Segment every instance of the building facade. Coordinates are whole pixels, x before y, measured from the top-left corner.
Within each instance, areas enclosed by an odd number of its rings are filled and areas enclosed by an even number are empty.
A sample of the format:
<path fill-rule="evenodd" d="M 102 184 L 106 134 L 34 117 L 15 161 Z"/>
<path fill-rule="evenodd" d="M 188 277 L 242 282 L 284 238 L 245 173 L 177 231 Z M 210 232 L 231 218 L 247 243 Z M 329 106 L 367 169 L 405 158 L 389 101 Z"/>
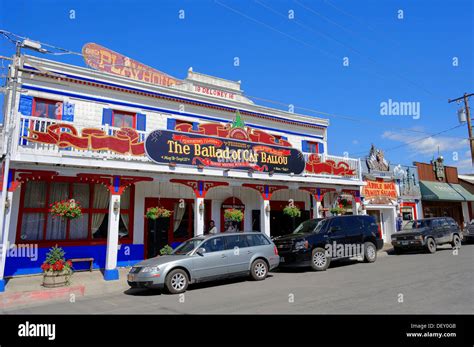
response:
<path fill-rule="evenodd" d="M 230 225 L 224 216 L 226 209 L 241 210 L 244 220 L 233 226 L 241 230 L 254 230 L 276 236 L 290 227 L 288 219 L 281 211 L 289 204 L 299 206 L 303 218 L 320 216 L 343 194 L 352 198 L 353 213 L 360 213 L 361 164 L 358 159 L 333 156 L 328 153 L 328 120 L 287 112 L 257 105 L 244 96 L 240 83 L 189 71 L 186 79 L 169 83 L 166 76 L 154 83 L 114 73 L 79 67 L 23 55 L 18 62 L 19 93 L 7 95 L 4 112 L 6 129 L 11 124 L 12 136 L 6 136 L 2 147 L 10 152 L 11 159 L 7 177 L 7 197 L 3 227 L 9 244 L 36 245 L 39 250 L 38 260 L 6 256 L 0 271 L 1 277 L 41 272 L 40 265 L 50 247 L 57 244 L 65 250 L 67 258 L 93 257 L 93 267 L 104 269 L 104 279 L 117 279 L 117 266 L 126 266 L 155 255 L 166 244 L 173 246 L 190 237 L 206 233 L 209 221 L 213 220 L 220 232 Z M 50 212 L 51 203 L 72 199 L 82 205 L 82 217 L 72 220 L 53 218 Z M 148 208 L 161 207 L 172 212 L 170 217 L 153 220 L 145 217 Z M 15 74 L 15 64 L 10 70 L 11 77 Z"/>
<path fill-rule="evenodd" d="M 423 213 L 425 217 L 437 217 L 448 216 L 454 218 L 461 227 L 464 222 L 470 221 L 469 204 L 474 201 L 474 195 L 461 185 L 458 176 L 457 168 L 444 165 L 442 156 L 428 163 L 414 162 L 417 167 L 420 180 L 420 186 L 422 195 Z"/>

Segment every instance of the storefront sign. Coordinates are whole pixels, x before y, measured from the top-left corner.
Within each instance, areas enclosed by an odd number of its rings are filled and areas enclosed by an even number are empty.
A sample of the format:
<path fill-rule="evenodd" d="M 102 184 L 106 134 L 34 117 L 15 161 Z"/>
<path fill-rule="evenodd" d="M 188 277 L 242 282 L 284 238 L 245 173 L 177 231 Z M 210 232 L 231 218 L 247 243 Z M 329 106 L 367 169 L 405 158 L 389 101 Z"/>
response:
<path fill-rule="evenodd" d="M 197 86 L 194 86 L 194 91 L 198 93 L 217 97 L 233 100 L 235 99 L 235 94 L 233 93 L 227 92 L 222 90 L 205 87 L 199 86 L 195 85 Z"/>
<path fill-rule="evenodd" d="M 229 138 L 211 137 L 203 135 L 163 130 L 155 130 L 149 134 L 145 141 L 145 149 L 149 158 L 155 162 L 167 164 L 171 163 L 196 166 L 215 167 L 224 169 L 253 170 L 263 172 L 288 173 L 300 174 L 305 168 L 304 160 L 301 152 L 297 149 L 256 143 Z"/>
<path fill-rule="evenodd" d="M 378 180 L 376 181 L 366 181 L 367 185 L 363 187 L 363 193 L 364 197 L 368 200 L 376 198 L 389 198 L 395 200 L 397 199 L 397 193 L 394 181 L 386 181 Z"/>
<path fill-rule="evenodd" d="M 113 51 L 109 49 L 94 43 L 88 43 L 83 46 L 82 53 L 86 64 L 95 69 L 106 72 L 134 79 L 139 81 L 166 86 L 171 86 L 180 82 L 180 81 L 166 74 L 141 63 Z"/>

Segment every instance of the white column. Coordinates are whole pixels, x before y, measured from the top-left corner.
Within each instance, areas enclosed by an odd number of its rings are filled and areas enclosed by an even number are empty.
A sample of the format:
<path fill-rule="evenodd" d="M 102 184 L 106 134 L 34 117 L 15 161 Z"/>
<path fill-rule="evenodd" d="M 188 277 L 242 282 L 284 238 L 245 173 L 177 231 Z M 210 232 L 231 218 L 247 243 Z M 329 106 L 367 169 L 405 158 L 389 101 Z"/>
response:
<path fill-rule="evenodd" d="M 469 210 L 468 203 L 467 201 L 463 201 L 461 204 L 462 208 L 463 220 L 464 223 L 468 224 L 470 220 L 469 217 Z"/>
<path fill-rule="evenodd" d="M 119 275 L 117 267 L 118 247 L 118 239 L 120 215 L 120 195 L 116 194 L 111 194 L 109 203 L 108 226 L 107 247 L 106 258 L 106 262 L 104 274 L 104 280 L 119 280 Z"/>
<path fill-rule="evenodd" d="M 202 197 L 195 197 L 194 204 L 194 236 L 199 236 L 204 234 L 204 198 Z M 202 208 L 201 206 L 202 203 Z"/>
<path fill-rule="evenodd" d="M 265 235 L 270 236 L 270 201 L 265 199 L 264 198 L 261 204 L 260 214 L 260 218 L 261 232 L 267 234 Z"/>
<path fill-rule="evenodd" d="M 5 239 L 6 240 L 2 240 L 2 247 L 0 250 L 0 292 L 3 292 L 5 290 L 5 286 L 4 277 L 7 252 L 9 245 L 9 241 L 10 223 L 12 211 L 13 197 L 13 192 L 9 191 L 7 193 L 7 201 L 10 207 L 6 208 L 5 206 L 3 228 L 0 228 L 3 232 L 2 234 Z"/>

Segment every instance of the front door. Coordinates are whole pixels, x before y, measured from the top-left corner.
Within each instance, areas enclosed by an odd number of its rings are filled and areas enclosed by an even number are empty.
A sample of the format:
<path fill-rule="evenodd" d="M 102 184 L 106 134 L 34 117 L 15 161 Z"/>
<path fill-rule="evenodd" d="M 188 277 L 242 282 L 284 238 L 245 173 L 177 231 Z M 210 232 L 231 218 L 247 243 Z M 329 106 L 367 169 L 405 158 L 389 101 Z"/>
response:
<path fill-rule="evenodd" d="M 194 274 L 195 278 L 200 280 L 223 276 L 227 275 L 228 258 L 229 254 L 224 248 L 224 237 L 214 237 L 204 242 L 201 246 L 206 251 L 200 255 L 196 254 L 193 258 Z"/>
<path fill-rule="evenodd" d="M 170 218 L 159 218 L 155 220 L 148 220 L 147 225 L 147 241 L 146 258 L 151 258 L 159 255 L 159 251 L 165 246 L 168 245 L 168 232 L 170 225 Z"/>

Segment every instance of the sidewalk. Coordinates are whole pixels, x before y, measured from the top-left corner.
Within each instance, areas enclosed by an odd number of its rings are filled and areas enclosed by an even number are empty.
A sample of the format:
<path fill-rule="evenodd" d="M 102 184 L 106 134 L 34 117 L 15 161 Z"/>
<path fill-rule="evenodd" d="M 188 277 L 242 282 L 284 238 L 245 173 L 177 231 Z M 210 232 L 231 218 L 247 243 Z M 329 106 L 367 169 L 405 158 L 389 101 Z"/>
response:
<path fill-rule="evenodd" d="M 0 293 L 0 312 L 5 312 L 9 310 L 21 307 L 43 305 L 51 302 L 76 300 L 80 297 L 98 295 L 106 293 L 118 292 L 122 292 L 130 288 L 127 283 L 126 278 L 129 268 L 119 268 L 120 279 L 116 281 L 105 281 L 101 271 L 97 270 L 91 272 L 85 271 L 74 273 L 69 286 L 56 288 L 45 288 L 41 286 L 42 280 L 42 275 L 25 276 L 10 278 L 7 283 L 6 288 L 4 293 Z"/>

